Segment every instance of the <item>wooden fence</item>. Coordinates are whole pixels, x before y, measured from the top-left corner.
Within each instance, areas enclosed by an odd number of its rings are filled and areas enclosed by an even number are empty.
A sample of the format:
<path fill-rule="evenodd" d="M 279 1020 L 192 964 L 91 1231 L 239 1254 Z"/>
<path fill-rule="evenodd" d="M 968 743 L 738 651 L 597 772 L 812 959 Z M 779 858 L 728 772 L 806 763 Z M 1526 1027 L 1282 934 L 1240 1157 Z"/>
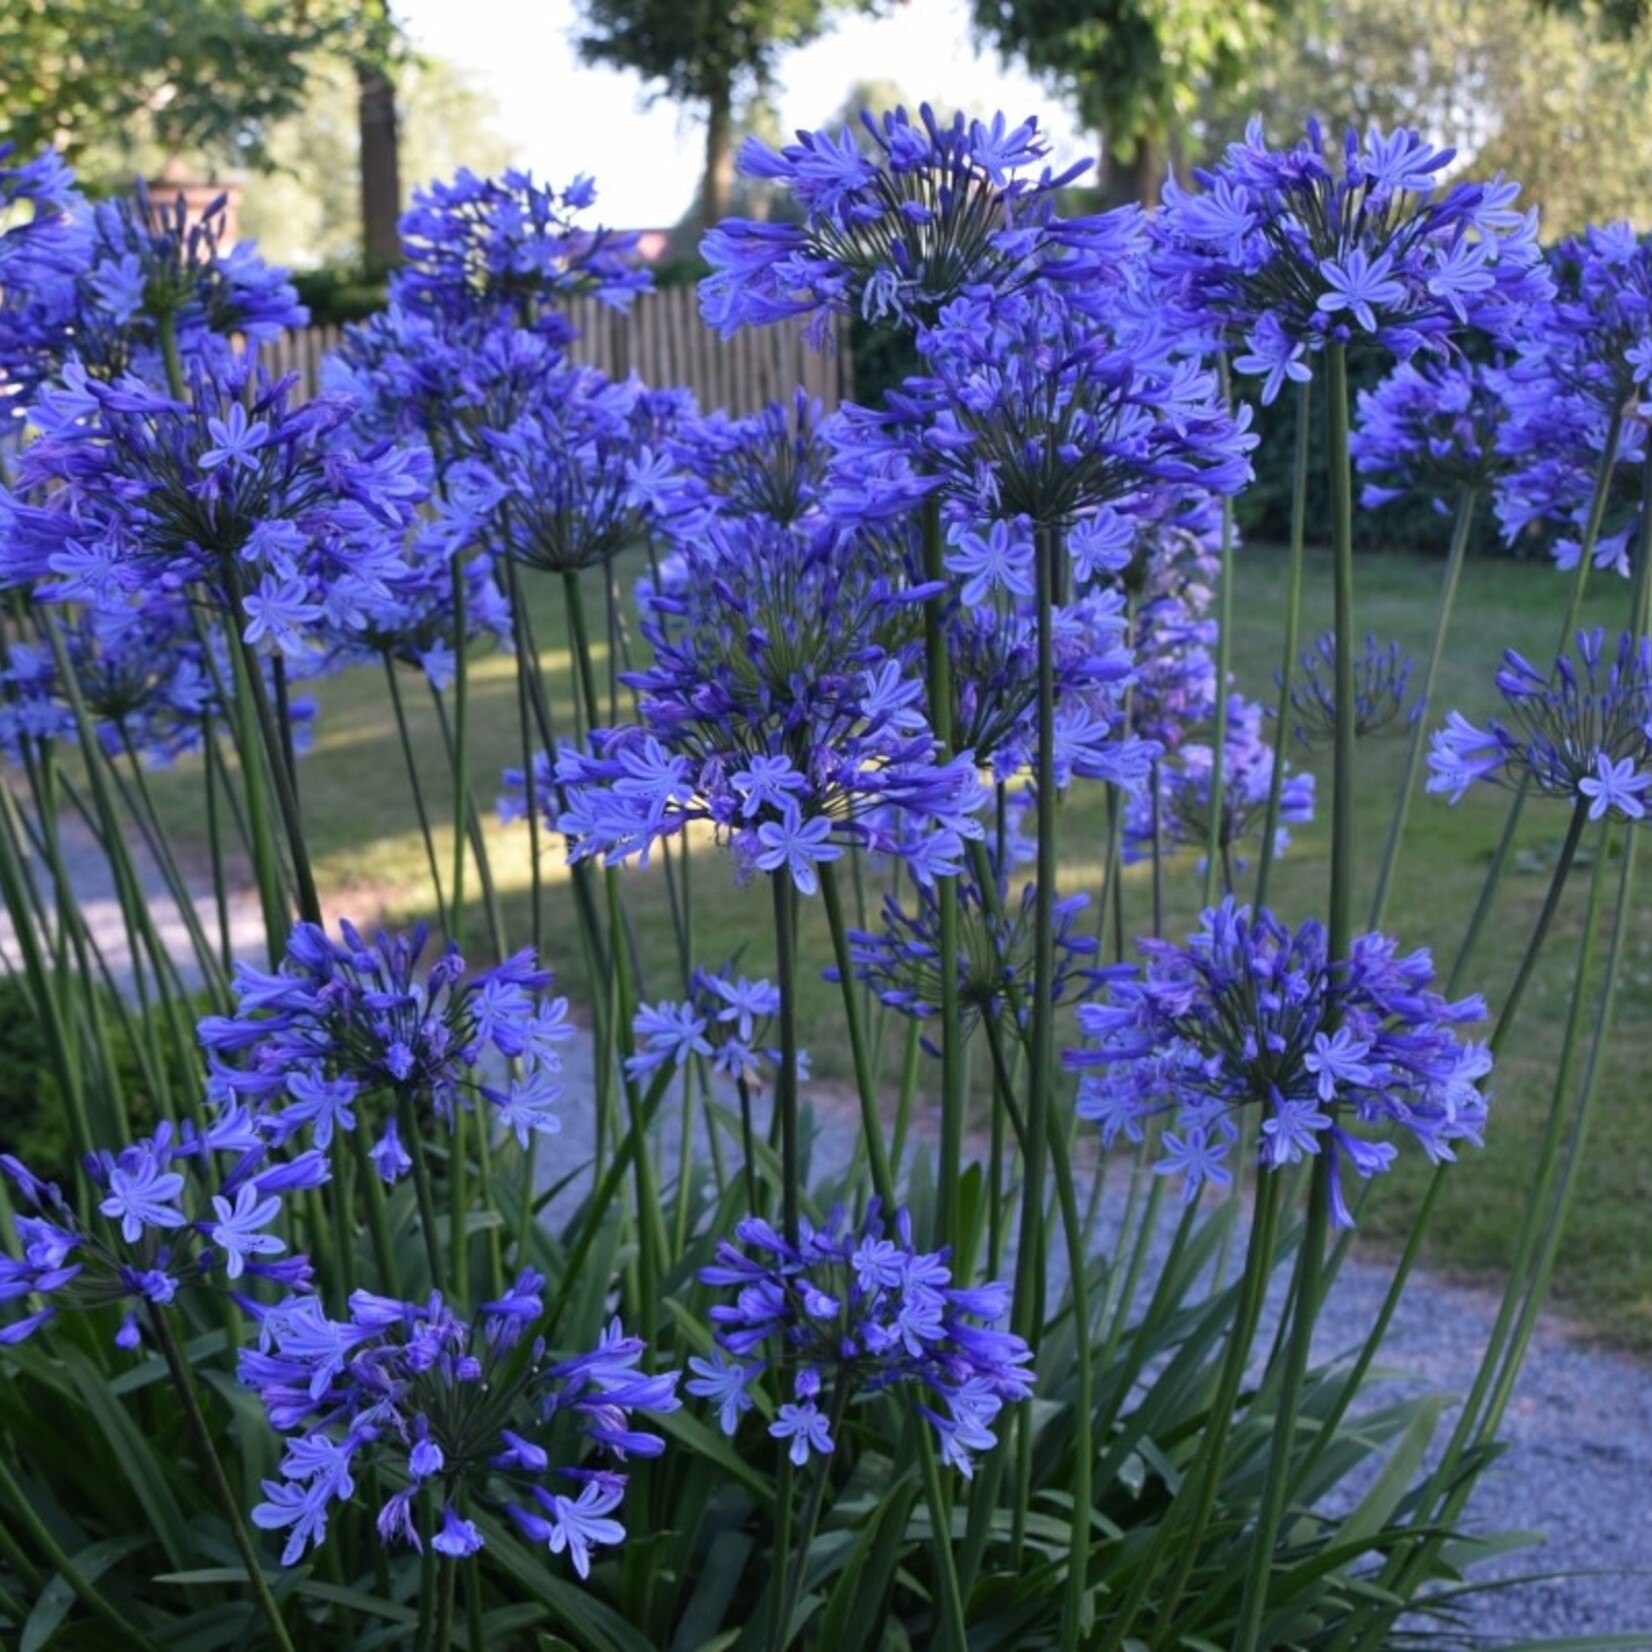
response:
<path fill-rule="evenodd" d="M 580 334 L 568 351 L 571 359 L 621 379 L 634 370 L 651 387 L 687 387 L 703 409 L 721 408 L 736 416 L 754 412 L 773 401 L 787 399 L 800 386 L 830 409 L 853 393 L 847 325 L 839 325 L 830 348 L 817 352 L 803 341 L 799 327 L 787 323 L 743 330 L 730 339 L 721 339 L 701 320 L 694 288 L 676 287 L 638 295 L 627 312 L 611 309 L 586 296 L 570 302 L 567 312 Z M 314 394 L 319 385 L 322 358 L 340 342 L 340 328 L 319 326 L 291 332 L 261 349 L 262 364 L 273 373 L 297 372 L 301 396 Z"/>

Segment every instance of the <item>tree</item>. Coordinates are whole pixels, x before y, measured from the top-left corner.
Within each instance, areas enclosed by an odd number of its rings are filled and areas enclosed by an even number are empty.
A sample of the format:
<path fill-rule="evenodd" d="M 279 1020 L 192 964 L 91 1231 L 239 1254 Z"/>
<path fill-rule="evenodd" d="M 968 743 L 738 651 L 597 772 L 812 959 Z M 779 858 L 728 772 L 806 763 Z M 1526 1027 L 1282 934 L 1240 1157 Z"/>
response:
<path fill-rule="evenodd" d="M 317 65 L 304 111 L 271 128 L 267 143 L 276 169 L 248 185 L 239 208 L 242 232 L 256 238 L 271 261 L 294 268 L 357 266 L 365 263 L 361 206 L 358 90 L 355 70 L 343 59 L 330 59 Z M 449 177 L 463 165 L 483 174 L 499 171 L 509 162 L 508 146 L 499 131 L 497 104 L 448 62 L 419 53 L 396 70 L 400 174 L 414 185 Z"/>
<path fill-rule="evenodd" d="M 1595 16 L 1537 9 L 1503 0 L 1418 0 L 1403 9 L 1387 0 L 1328 0 L 1311 23 L 1300 22 L 1279 40 L 1244 98 L 1211 99 L 1197 128 L 1212 146 L 1238 136 L 1252 110 L 1265 108 L 1270 136 L 1285 142 L 1315 113 L 1331 125 L 1410 127 L 1458 151 L 1457 171 L 1484 177 L 1500 170 L 1523 184 L 1525 199 L 1540 206 L 1545 239 L 1573 232 L 1588 223 L 1628 217 L 1644 228 L 1652 218 L 1652 103 L 1635 45 L 1598 28 Z"/>
<path fill-rule="evenodd" d="M 734 125 L 739 104 L 766 91 L 781 53 L 815 39 L 828 27 L 833 9 L 852 0 L 581 0 L 583 31 L 576 42 L 584 61 L 633 70 L 643 77 L 653 98 L 664 96 L 704 107 L 706 118 L 705 167 L 699 208 L 702 225 L 714 223 L 727 215 L 734 178 Z"/>
<path fill-rule="evenodd" d="M 0 7 L 0 137 L 12 140 L 26 154 L 54 144 L 74 164 L 128 157 L 148 146 L 169 153 L 200 151 L 218 165 L 259 167 L 267 162 L 266 135 L 271 126 L 302 107 L 312 54 L 344 41 L 353 8 L 338 0 L 303 6 L 284 0 L 6 0 Z"/>
<path fill-rule="evenodd" d="M 977 33 L 1073 103 L 1083 123 L 1101 137 L 1104 187 L 1111 197 L 1155 201 L 1165 168 L 1181 148 L 1184 127 L 1212 89 L 1230 89 L 1243 82 L 1261 46 L 1271 37 L 1286 0 L 1086 0 L 972 0 Z"/>

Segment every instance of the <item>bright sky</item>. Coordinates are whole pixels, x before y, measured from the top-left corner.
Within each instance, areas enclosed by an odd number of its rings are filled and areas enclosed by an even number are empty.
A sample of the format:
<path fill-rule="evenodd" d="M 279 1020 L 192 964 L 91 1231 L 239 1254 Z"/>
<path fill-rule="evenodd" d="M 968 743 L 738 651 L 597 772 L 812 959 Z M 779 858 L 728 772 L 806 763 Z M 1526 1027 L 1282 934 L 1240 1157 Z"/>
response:
<path fill-rule="evenodd" d="M 574 0 L 395 0 L 394 8 L 416 45 L 469 71 L 476 84 L 498 100 L 503 131 L 519 162 L 546 183 L 560 184 L 581 171 L 596 177 L 603 219 L 623 227 L 670 226 L 693 199 L 701 171 L 703 126 L 698 118 L 665 101 L 645 110 L 640 77 L 579 65 L 570 43 L 575 25 Z M 894 16 L 880 20 L 847 16 L 823 39 L 782 59 L 778 99 L 784 131 L 817 126 L 838 109 L 856 79 L 893 79 L 913 100 L 1006 112 L 1015 121 L 1035 114 L 1054 146 L 1053 161 L 1059 166 L 1091 152 L 1069 115 L 1020 72 L 1006 68 L 995 53 L 974 54 L 969 37 L 967 0 L 902 0 Z"/>

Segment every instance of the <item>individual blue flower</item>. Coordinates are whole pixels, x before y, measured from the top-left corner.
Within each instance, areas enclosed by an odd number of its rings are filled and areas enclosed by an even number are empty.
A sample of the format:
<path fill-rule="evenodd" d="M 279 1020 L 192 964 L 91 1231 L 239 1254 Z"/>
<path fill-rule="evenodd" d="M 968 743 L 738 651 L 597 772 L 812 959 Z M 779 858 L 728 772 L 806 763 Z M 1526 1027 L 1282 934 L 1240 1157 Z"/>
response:
<path fill-rule="evenodd" d="M 830 1456 L 835 1448 L 827 1418 L 821 1414 L 812 1400 L 806 1400 L 801 1404 L 784 1403 L 779 1407 L 775 1421 L 769 1425 L 768 1433 L 776 1439 L 789 1440 L 788 1456 L 795 1466 L 801 1467 L 806 1465 L 812 1452 L 824 1457 Z"/>

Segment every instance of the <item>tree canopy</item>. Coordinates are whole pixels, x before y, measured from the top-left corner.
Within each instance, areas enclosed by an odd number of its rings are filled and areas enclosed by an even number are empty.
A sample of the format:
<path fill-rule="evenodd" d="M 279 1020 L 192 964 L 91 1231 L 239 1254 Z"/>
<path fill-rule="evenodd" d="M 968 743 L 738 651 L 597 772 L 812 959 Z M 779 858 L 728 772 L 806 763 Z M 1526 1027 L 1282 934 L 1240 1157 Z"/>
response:
<path fill-rule="evenodd" d="M 201 152 L 218 164 L 260 167 L 269 162 L 266 138 L 271 126 L 302 108 L 312 55 L 321 50 L 363 48 L 358 9 L 342 0 L 296 5 L 286 0 L 12 0 L 0 6 L 0 135 L 28 153 L 54 144 L 75 164 L 122 159 L 149 144 L 171 152 Z"/>

